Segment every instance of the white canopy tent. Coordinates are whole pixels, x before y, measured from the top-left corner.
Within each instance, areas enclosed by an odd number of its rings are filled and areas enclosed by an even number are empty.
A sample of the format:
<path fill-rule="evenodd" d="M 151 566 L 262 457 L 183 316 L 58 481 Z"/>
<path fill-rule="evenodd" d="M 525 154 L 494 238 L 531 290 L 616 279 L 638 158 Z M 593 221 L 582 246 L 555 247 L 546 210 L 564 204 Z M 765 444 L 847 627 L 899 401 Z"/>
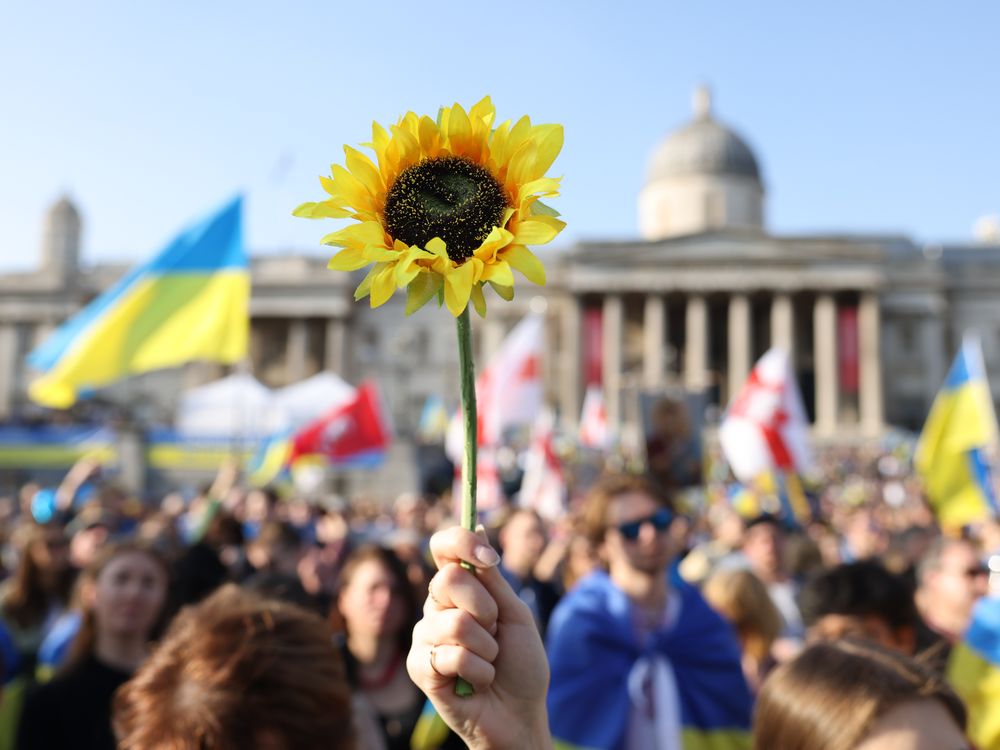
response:
<path fill-rule="evenodd" d="M 247 373 L 236 373 L 185 392 L 180 398 L 176 418 L 176 430 L 185 437 L 259 439 L 291 426 L 291 420 L 287 412 L 277 401 L 273 392 Z"/>
<path fill-rule="evenodd" d="M 223 438 L 252 440 L 265 438 L 280 430 L 299 427 L 351 398 L 356 390 L 333 372 L 321 372 L 298 383 L 273 391 L 247 373 L 237 373 L 187 391 L 181 396 L 176 415 L 176 429 L 185 438 Z"/>
<path fill-rule="evenodd" d="M 291 426 L 295 427 L 310 422 L 336 406 L 350 399 L 357 390 L 333 372 L 323 371 L 302 381 L 272 392 L 275 402 L 288 415 Z"/>

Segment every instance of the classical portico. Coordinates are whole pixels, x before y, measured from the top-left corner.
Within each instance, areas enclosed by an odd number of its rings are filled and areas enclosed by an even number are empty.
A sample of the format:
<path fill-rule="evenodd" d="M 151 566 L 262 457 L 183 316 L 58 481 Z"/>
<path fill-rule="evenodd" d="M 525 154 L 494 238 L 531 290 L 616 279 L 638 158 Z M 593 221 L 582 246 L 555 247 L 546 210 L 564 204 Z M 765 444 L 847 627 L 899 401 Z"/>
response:
<path fill-rule="evenodd" d="M 565 259 L 557 278 L 564 279 L 562 378 L 558 387 L 563 415 L 578 415 L 582 389 L 589 385 L 602 385 L 610 422 L 621 425 L 628 419 L 628 400 L 638 391 L 656 392 L 675 387 L 706 392 L 709 402 L 723 409 L 745 381 L 756 359 L 774 345 L 789 352 L 817 437 L 834 437 L 839 434 L 878 435 L 884 426 L 880 348 L 880 298 L 885 282 L 880 249 L 868 244 L 836 239 L 785 239 L 738 233 L 716 232 L 649 243 L 583 244 Z M 598 356 L 601 368 L 587 367 Z"/>

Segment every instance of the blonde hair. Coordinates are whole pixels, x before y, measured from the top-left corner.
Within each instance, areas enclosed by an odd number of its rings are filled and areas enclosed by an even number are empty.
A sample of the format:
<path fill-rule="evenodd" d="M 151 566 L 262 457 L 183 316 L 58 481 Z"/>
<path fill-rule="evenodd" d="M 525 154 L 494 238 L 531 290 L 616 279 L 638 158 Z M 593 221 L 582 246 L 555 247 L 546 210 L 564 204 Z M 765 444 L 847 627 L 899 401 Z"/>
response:
<path fill-rule="evenodd" d="M 936 700 L 944 707 L 962 731 L 966 726 L 966 712 L 962 702 L 946 683 L 922 664 L 897 652 L 885 650 L 870 644 L 850 641 L 841 641 L 812 645 L 793 660 L 777 668 L 764 683 L 758 699 L 754 721 L 753 750 L 853 750 L 864 738 L 878 719 L 897 706 L 919 700 Z"/>
<path fill-rule="evenodd" d="M 751 571 L 743 569 L 722 570 L 712 575 L 703 588 L 703 594 L 708 603 L 728 620 L 736 629 L 743 651 L 759 660 L 766 658 L 774 641 L 780 634 L 783 622 L 779 612 L 773 603 L 765 586 Z"/>

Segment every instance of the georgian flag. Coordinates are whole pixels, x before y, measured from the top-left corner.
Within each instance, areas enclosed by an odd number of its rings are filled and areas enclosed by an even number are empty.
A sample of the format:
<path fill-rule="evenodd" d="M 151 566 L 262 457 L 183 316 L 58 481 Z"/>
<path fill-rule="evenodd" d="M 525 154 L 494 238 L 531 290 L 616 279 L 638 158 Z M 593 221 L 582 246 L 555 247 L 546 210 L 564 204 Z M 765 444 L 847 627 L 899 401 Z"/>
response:
<path fill-rule="evenodd" d="M 755 365 L 743 387 L 729 405 L 720 428 L 719 436 L 723 452 L 736 477 L 743 483 L 751 482 L 762 474 L 775 470 L 787 473 L 801 474 L 809 470 L 813 462 L 808 442 L 809 426 L 799 389 L 786 352 L 772 347 Z"/>
<path fill-rule="evenodd" d="M 603 389 L 599 386 L 589 386 L 585 394 L 579 427 L 578 440 L 582 446 L 598 450 L 605 450 L 611 446 L 611 434 L 608 426 L 607 417 L 603 396 Z"/>
<path fill-rule="evenodd" d="M 536 510 L 544 518 L 550 521 L 556 521 L 566 514 L 566 499 L 567 491 L 562 464 L 553 447 L 555 416 L 551 409 L 546 407 L 540 413 L 533 426 L 530 446 L 525 457 L 524 474 L 519 495 L 519 506 Z"/>
<path fill-rule="evenodd" d="M 539 314 L 532 313 L 519 322 L 506 337 L 492 360 L 476 379 L 478 430 L 477 440 L 480 446 L 500 447 L 503 434 L 508 428 L 532 424 L 542 407 L 541 358 L 544 335 L 544 318 Z M 464 428 L 460 410 L 454 414 L 450 423 L 446 443 L 446 451 L 453 462 L 460 463 L 464 444 Z"/>

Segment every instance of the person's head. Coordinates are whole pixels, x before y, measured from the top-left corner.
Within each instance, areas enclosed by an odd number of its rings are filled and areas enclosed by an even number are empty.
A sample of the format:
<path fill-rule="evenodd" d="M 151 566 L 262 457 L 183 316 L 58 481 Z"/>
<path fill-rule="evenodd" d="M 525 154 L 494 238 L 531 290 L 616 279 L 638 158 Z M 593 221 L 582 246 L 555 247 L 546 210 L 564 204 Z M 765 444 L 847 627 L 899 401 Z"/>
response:
<path fill-rule="evenodd" d="M 987 592 L 989 571 L 979 558 L 976 549 L 968 540 L 941 538 L 933 544 L 918 569 L 918 582 L 921 598 L 928 603 L 923 614 L 929 619 L 935 619 L 954 630 L 956 635 L 960 635 L 968 624 L 974 603 Z"/>
<path fill-rule="evenodd" d="M 744 535 L 743 552 L 754 573 L 766 583 L 782 579 L 785 575 L 784 553 L 785 533 L 776 517 L 765 514 L 748 521 Z"/>
<path fill-rule="evenodd" d="M 912 655 L 916 647 L 917 613 L 912 590 L 901 577 L 891 573 L 876 560 L 841 565 L 821 573 L 808 580 L 799 595 L 799 605 L 810 641 L 832 641 L 848 637 L 872 642 L 884 647 Z"/>
<path fill-rule="evenodd" d="M 513 511 L 508 517 L 499 532 L 499 539 L 504 566 L 518 575 L 526 576 L 531 573 L 545 549 L 546 533 L 544 522 L 538 513 L 530 509 L 522 508 Z"/>
<path fill-rule="evenodd" d="M 65 604 L 69 598 L 73 577 L 69 556 L 69 540 L 63 528 L 55 524 L 45 525 L 32 525 L 24 529 L 20 537 L 18 562 L 12 577 L 13 581 L 4 602 L 4 614 L 21 627 L 27 627 L 38 624 L 44 620 L 53 604 Z"/>
<path fill-rule="evenodd" d="M 132 679 L 115 696 L 113 722 L 121 750 L 173 750 L 177 748 L 210 748 L 221 750 L 349 750 L 354 747 L 351 698 L 342 661 L 333 643 L 328 625 L 317 616 L 291 604 L 263 598 L 229 583 L 197 605 L 184 609 L 172 623 L 161 643 Z"/>
<path fill-rule="evenodd" d="M 268 521 L 261 527 L 259 535 L 250 545 L 248 556 L 255 569 L 292 576 L 296 574 L 298 564 L 302 557 L 304 550 L 299 531 L 290 523 L 283 521 Z"/>
<path fill-rule="evenodd" d="M 885 530 L 873 512 L 866 508 L 861 508 L 854 511 L 847 520 L 845 531 L 845 538 L 850 552 L 855 560 L 867 560 L 884 553 L 887 549 L 889 540 Z"/>
<path fill-rule="evenodd" d="M 585 498 L 582 514 L 584 531 L 606 561 L 613 579 L 618 575 L 638 574 L 648 576 L 658 576 L 664 573 L 677 552 L 675 539 L 668 533 L 674 517 L 672 501 L 646 478 L 636 475 L 614 474 L 601 477 Z"/>
<path fill-rule="evenodd" d="M 791 661 L 777 668 L 765 681 L 758 697 L 753 726 L 753 750 L 957 750 L 966 750 L 968 746 L 963 736 L 967 714 L 962 702 L 940 677 L 911 658 L 867 644 L 843 641 L 813 644 Z"/>
<path fill-rule="evenodd" d="M 92 505 L 80 512 L 67 528 L 67 532 L 71 535 L 69 550 L 71 562 L 77 568 L 82 570 L 88 567 L 100 549 L 106 544 L 114 525 L 114 520 L 107 511 L 97 505 Z"/>
<path fill-rule="evenodd" d="M 84 614 L 80 630 L 72 645 L 67 667 L 74 665 L 93 654 L 102 639 L 126 641 L 150 640 L 163 615 L 167 600 L 169 573 L 167 562 L 152 545 L 139 541 L 130 541 L 107 545 L 99 550 L 83 574 L 79 584 L 79 599 Z"/>
<path fill-rule="evenodd" d="M 770 652 L 771 645 L 781 632 L 783 621 L 781 615 L 773 603 L 765 586 L 751 571 L 743 569 L 726 569 L 715 573 L 705 584 L 703 594 L 708 603 L 728 620 L 735 628 L 744 652 L 759 660 L 764 660 Z"/>
<path fill-rule="evenodd" d="M 246 520 L 251 522 L 262 523 L 274 518 L 279 500 L 277 492 L 270 487 L 252 489 L 247 493 L 245 506 L 246 510 Z"/>
<path fill-rule="evenodd" d="M 408 650 L 413 626 L 416 621 L 419 607 L 413 587 L 409 583 L 405 566 L 392 551 L 376 545 L 366 545 L 354 550 L 346 559 L 338 580 L 337 608 L 349 639 L 353 636 L 395 641 L 403 653 Z"/>

